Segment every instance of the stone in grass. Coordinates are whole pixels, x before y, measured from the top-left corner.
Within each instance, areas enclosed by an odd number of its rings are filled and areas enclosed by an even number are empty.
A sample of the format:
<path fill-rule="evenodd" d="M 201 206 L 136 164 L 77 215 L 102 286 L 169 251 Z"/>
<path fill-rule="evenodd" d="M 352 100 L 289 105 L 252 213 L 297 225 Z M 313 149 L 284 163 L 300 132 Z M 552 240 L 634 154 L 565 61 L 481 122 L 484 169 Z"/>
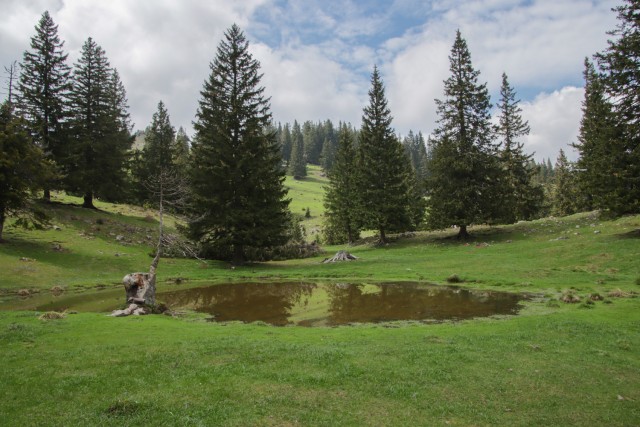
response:
<path fill-rule="evenodd" d="M 123 310 L 114 310 L 111 314 L 112 317 L 123 317 L 133 315 L 139 316 L 140 315 L 148 314 L 148 310 L 144 307 L 133 303 Z"/>
<path fill-rule="evenodd" d="M 446 281 L 449 283 L 461 283 L 465 281 L 456 274 L 453 274 L 447 278 Z"/>

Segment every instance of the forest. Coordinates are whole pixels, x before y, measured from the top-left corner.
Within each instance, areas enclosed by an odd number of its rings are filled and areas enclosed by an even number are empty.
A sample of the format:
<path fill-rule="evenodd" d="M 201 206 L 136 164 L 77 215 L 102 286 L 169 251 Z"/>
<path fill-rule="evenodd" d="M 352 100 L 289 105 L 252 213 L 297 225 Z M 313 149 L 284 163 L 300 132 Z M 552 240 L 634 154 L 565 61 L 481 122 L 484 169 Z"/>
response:
<path fill-rule="evenodd" d="M 361 126 L 331 121 L 280 123 L 273 118 L 261 82 L 260 63 L 248 52 L 249 42 L 236 24 L 226 31 L 202 90 L 192 136 L 172 126 L 168 107 L 160 100 L 149 126 L 134 134 L 129 117 L 126 92 L 116 68 L 110 64 L 107 54 L 93 38 L 87 38 L 77 62 L 70 66 L 57 27 L 48 12 L 44 12 L 21 62 L 8 66 L 8 95 L 2 105 L 2 195 L 0 199 L 0 225 L 12 216 L 25 226 L 41 225 L 47 218 L 36 199 L 49 200 L 53 190 L 84 197 L 83 208 L 94 208 L 93 199 L 142 205 L 152 202 L 160 174 L 170 171 L 178 175 L 184 203 L 173 211 L 185 218 L 184 235 L 197 245 L 201 256 L 240 261 L 270 258 L 266 254 L 299 234 L 296 216 L 290 213 L 283 181 L 285 174 L 304 181 L 308 164 L 321 166 L 329 181 L 325 197 L 326 220 L 319 240 L 332 244 L 356 241 L 362 230 L 374 230 L 383 245 L 389 233 L 457 227 L 459 238 L 468 238 L 467 228 L 475 224 L 507 224 L 554 215 L 558 216 L 598 209 L 615 217 L 640 211 L 637 83 L 637 26 L 635 2 L 618 8 L 619 23 L 606 50 L 584 60 L 585 92 L 579 138 L 574 144 L 580 158 L 571 163 L 561 149 L 554 165 L 549 158 L 538 165 L 521 141 L 531 130 L 521 114 L 517 92 L 503 73 L 499 98 L 494 109 L 485 83 L 473 65 L 466 40 L 458 30 L 449 55 L 451 76 L 444 82 L 443 95 L 437 101 L 438 121 L 436 130 L 425 138 L 419 130 L 402 136 L 395 133 L 380 71 L 373 67 L 368 105 L 363 107 Z"/>

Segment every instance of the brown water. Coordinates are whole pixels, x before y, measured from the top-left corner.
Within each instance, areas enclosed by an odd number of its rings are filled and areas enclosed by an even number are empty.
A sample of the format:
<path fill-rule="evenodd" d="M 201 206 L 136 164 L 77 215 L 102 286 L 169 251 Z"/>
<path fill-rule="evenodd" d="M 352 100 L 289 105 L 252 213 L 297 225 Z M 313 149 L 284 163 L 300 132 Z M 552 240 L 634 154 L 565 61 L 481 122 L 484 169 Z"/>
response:
<path fill-rule="evenodd" d="M 190 309 L 211 315 L 211 320 L 216 322 L 235 321 L 253 322 L 260 321 L 275 325 L 328 326 L 355 323 L 370 323 L 405 320 L 430 321 L 455 320 L 498 315 L 517 315 L 523 295 L 500 292 L 471 290 L 455 287 L 431 285 L 422 283 L 403 282 L 394 284 L 262 283 L 243 283 L 221 284 L 159 292 L 156 299 L 167 304 L 173 310 Z M 70 294 L 55 296 L 48 294 L 39 295 L 26 299 L 0 302 L 0 309 L 70 310 L 102 312 L 112 310 L 122 305 L 125 291 L 119 288 L 100 291 L 94 293 Z"/>
<path fill-rule="evenodd" d="M 211 321 L 221 322 L 237 320 L 246 322 L 261 321 L 276 325 L 326 326 L 353 323 L 371 323 L 402 320 L 436 320 L 464 319 L 502 314 L 516 314 L 521 307 L 519 302 L 523 299 L 523 295 L 488 291 L 475 291 L 458 288 L 414 283 L 382 284 L 324 284 L 302 283 L 248 283 L 244 284 L 228 284 L 188 289 L 163 293 L 160 298 L 170 306 L 188 308 L 213 315 Z"/>

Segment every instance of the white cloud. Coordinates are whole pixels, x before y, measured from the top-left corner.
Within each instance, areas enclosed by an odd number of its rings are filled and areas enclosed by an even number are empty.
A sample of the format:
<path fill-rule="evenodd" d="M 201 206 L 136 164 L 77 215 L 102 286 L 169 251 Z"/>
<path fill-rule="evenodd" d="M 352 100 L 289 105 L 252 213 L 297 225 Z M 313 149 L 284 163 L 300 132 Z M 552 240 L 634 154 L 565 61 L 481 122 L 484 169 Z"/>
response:
<path fill-rule="evenodd" d="M 539 161 L 550 157 L 554 162 L 561 148 L 570 160 L 574 160 L 578 157 L 576 151 L 569 144 L 577 142 L 581 116 L 581 104 L 584 97 L 584 89 L 569 86 L 550 93 L 543 93 L 539 95 L 532 101 L 521 104 L 523 118 L 529 121 L 531 132 L 529 136 L 524 139 L 524 144 L 529 153 L 535 152 L 535 158 Z"/>
<path fill-rule="evenodd" d="M 468 43 L 474 67 L 481 71 L 480 83 L 486 82 L 496 104 L 502 72 L 506 72 L 512 85 L 521 98 L 529 100 L 529 113 L 534 114 L 533 107 L 544 105 L 554 109 L 555 116 L 545 120 L 536 120 L 544 113 L 537 110 L 532 118 L 532 129 L 537 134 L 530 136 L 530 148 L 539 152 L 536 156 L 555 157 L 560 146 L 573 141 L 581 113 L 579 102 L 570 88 L 558 89 L 567 86 L 579 86 L 582 82 L 583 58 L 605 48 L 607 37 L 605 32 L 615 26 L 615 15 L 610 10 L 617 2 L 613 0 L 594 1 L 576 0 L 537 0 L 526 2 L 511 0 L 488 0 L 466 1 L 458 0 L 432 3 L 435 13 L 419 30 L 413 29 L 400 37 L 389 40 L 383 45 L 380 55 L 385 60 L 382 66 L 395 125 L 402 134 L 411 129 L 430 133 L 436 125 L 437 116 L 434 100 L 443 98 L 443 81 L 450 75 L 448 55 L 458 28 Z M 534 101 L 533 94 L 540 94 Z"/>
<path fill-rule="evenodd" d="M 359 125 L 360 117 L 366 94 L 360 82 L 346 69 L 339 63 L 328 58 L 316 47 L 287 47 L 274 50 L 263 44 L 258 43 L 250 46 L 250 50 L 261 63 L 264 74 L 262 82 L 271 101 L 275 121 L 286 122 L 330 119 L 336 123 L 341 120 L 350 122 L 355 125 Z"/>
<path fill-rule="evenodd" d="M 541 156 L 556 157 L 558 144 L 566 144 L 577 128 L 580 114 L 579 105 L 566 88 L 581 86 L 582 59 L 606 46 L 606 31 L 615 26 L 615 15 L 609 10 L 619 0 L 442 0 L 426 2 L 422 0 L 396 0 L 387 4 L 340 0 L 245 0 L 238 2 L 218 0 L 63 0 L 4 0 L 0 29 L 0 65 L 8 65 L 15 59 L 20 60 L 42 12 L 49 8 L 73 63 L 87 37 L 92 36 L 106 51 L 112 65 L 118 68 L 128 93 L 133 121 L 138 129 L 147 126 L 160 98 L 167 104 L 173 125 L 189 127 L 195 116 L 200 91 L 223 33 L 233 22 L 239 24 L 248 35 L 252 51 L 261 62 L 267 94 L 272 97 L 273 118 L 280 121 L 333 119 L 350 121 L 358 126 L 369 87 L 369 74 L 376 62 L 381 69 L 396 129 L 405 134 L 410 128 L 428 133 L 436 126 L 435 98 L 442 98 L 443 82 L 448 76 L 448 54 L 458 27 L 468 42 L 474 64 L 495 95 L 503 71 L 507 71 L 511 83 L 526 103 L 532 130 L 529 146 Z M 554 115 L 543 121 L 544 108 L 554 109 Z M 545 141 L 556 141 L 549 147 Z"/>

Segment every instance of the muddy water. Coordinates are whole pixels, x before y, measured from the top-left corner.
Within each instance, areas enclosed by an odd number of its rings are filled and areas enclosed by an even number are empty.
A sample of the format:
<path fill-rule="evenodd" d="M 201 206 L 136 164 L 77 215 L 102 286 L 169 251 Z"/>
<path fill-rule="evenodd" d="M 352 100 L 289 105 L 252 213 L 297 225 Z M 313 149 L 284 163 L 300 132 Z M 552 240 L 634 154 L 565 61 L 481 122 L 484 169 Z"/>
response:
<path fill-rule="evenodd" d="M 370 323 L 401 320 L 418 320 L 435 321 L 464 319 L 502 314 L 514 314 L 518 312 L 523 295 L 499 292 L 470 290 L 462 288 L 403 282 L 394 284 L 266 283 L 244 283 L 222 284 L 158 292 L 157 299 L 175 310 L 190 309 L 211 315 L 211 320 L 216 322 L 235 321 L 253 322 L 261 321 L 276 325 L 327 326 L 355 323 Z M 70 310 L 104 312 L 118 308 L 123 303 L 124 291 L 119 287 L 88 294 L 68 294 L 57 297 L 47 294 L 38 295 L 31 298 L 0 302 L 0 310 Z"/>
<path fill-rule="evenodd" d="M 328 326 L 359 322 L 366 323 L 402 320 L 435 320 L 464 319 L 502 314 L 516 314 L 521 307 L 518 303 L 523 299 L 523 295 L 486 291 L 473 291 L 459 288 L 411 283 L 387 284 L 324 284 L 302 283 L 248 283 L 244 284 L 228 284 L 188 289 L 163 293 L 159 298 L 174 308 L 188 308 L 213 315 L 212 321 L 220 322 L 237 320 L 246 322 L 261 321 L 275 325 Z"/>

